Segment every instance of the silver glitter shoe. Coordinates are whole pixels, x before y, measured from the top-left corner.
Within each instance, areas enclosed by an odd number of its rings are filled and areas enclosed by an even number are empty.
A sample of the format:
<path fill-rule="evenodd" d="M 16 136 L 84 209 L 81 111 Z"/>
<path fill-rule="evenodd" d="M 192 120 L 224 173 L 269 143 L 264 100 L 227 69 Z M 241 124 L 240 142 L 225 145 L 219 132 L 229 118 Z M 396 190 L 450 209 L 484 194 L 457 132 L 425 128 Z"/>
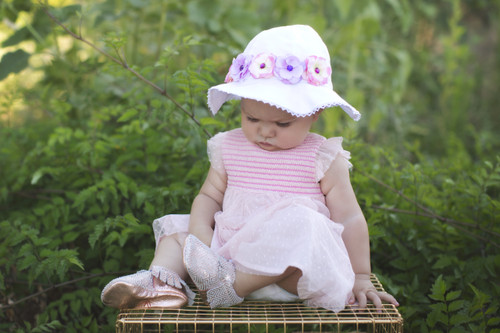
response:
<path fill-rule="evenodd" d="M 194 294 L 185 283 L 178 275 L 178 274 L 160 266 L 153 266 L 151 270 L 143 270 L 133 274 L 117 278 L 108 283 L 102 292 L 101 297 L 102 302 L 108 306 L 121 309 L 126 308 L 162 307 L 171 308 L 179 308 L 188 303 L 192 304 L 194 298 Z"/>
<path fill-rule="evenodd" d="M 192 280 L 200 291 L 206 291 L 207 301 L 211 308 L 226 307 L 240 303 L 245 299 L 238 296 L 234 290 L 233 285 L 235 278 L 235 267 L 231 262 L 218 255 L 193 235 L 187 235 L 183 252 L 185 265 Z"/>

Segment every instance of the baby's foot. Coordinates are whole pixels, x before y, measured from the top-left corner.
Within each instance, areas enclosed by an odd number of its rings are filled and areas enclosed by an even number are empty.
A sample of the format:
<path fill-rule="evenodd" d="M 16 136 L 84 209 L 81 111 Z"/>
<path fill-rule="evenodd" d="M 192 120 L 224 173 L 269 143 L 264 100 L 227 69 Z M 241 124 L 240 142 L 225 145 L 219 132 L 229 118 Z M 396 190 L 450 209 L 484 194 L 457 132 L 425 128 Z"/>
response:
<path fill-rule="evenodd" d="M 239 297 L 234 290 L 233 285 L 235 278 L 235 269 L 233 264 L 223 257 L 218 255 L 193 235 L 189 235 L 186 239 L 184 249 L 184 263 L 191 278 L 200 291 L 206 291 L 207 300 L 211 308 L 224 307 L 234 305 L 242 302 L 243 298 Z"/>
<path fill-rule="evenodd" d="M 162 304 L 169 308 L 179 308 L 183 306 L 188 302 L 188 298 L 183 290 L 181 285 L 177 286 L 170 286 L 154 276 L 151 271 L 143 270 L 133 274 L 117 278 L 108 283 L 102 292 L 101 297 L 102 302 L 108 306 L 121 309 L 124 308 L 147 307 L 149 303 L 155 301 L 153 304 Z"/>
<path fill-rule="evenodd" d="M 166 287 L 164 291 L 165 295 L 152 298 L 148 298 L 141 301 L 137 303 L 134 307 L 134 309 L 149 308 L 157 308 L 178 309 L 184 306 L 188 301 L 186 294 L 180 289 L 170 286 L 166 285 Z M 168 292 L 166 289 L 169 289 Z"/>

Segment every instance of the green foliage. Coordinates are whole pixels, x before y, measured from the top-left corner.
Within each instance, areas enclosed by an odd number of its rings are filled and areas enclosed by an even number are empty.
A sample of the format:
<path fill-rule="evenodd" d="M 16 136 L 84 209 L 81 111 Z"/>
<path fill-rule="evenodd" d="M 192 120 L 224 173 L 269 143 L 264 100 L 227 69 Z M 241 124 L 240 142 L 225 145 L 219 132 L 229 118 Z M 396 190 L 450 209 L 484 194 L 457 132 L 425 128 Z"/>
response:
<path fill-rule="evenodd" d="M 335 89 L 363 113 L 362 121 L 354 124 L 338 108 L 324 112 L 315 130 L 326 136 L 344 135 L 344 147 L 353 153 L 352 181 L 370 226 L 373 267 L 387 289 L 399 299 L 407 331 L 499 331 L 500 226 L 500 215 L 499 98 L 497 91 L 500 82 L 499 1 L 396 1 L 392 0 L 332 1 L 233 1 L 230 6 L 225 0 L 151 1 L 50 2 L 49 12 L 75 36 L 53 22 L 41 4 L 25 0 L 4 0 L 0 5 L 0 197 L 0 330 L 38 332 L 97 332 L 113 330 L 116 311 L 101 305 L 100 290 L 110 279 L 148 266 L 155 248 L 150 222 L 162 215 L 187 212 L 208 168 L 205 142 L 212 134 L 238 126 L 238 103 L 227 103 L 215 118 L 206 109 L 206 89 L 222 81 L 231 60 L 258 31 L 276 25 L 300 23 L 310 24 L 322 35 L 331 52 Z"/>
<path fill-rule="evenodd" d="M 28 66 L 28 60 L 30 55 L 26 52 L 22 50 L 17 50 L 7 54 L 3 56 L 0 62 L 0 80 L 4 79 L 11 73 L 17 73 Z"/>
<path fill-rule="evenodd" d="M 461 299 L 462 291 L 458 290 L 453 291 L 448 289 L 447 285 L 440 274 L 431 288 L 432 294 L 428 296 L 436 302 L 430 306 L 431 310 L 426 320 L 427 324 L 432 332 L 441 332 L 445 330 L 452 332 L 480 332 L 493 331 L 493 328 L 498 326 L 500 319 L 498 315 L 498 301 L 492 301 L 491 296 L 478 291 L 474 286 L 470 286 L 475 295 L 471 302 L 462 298 Z"/>
<path fill-rule="evenodd" d="M 29 322 L 25 322 L 26 328 L 26 330 L 22 331 L 19 330 L 19 332 L 41 333 L 57 332 L 64 327 L 62 325 L 59 321 L 56 320 L 49 323 L 37 323 L 36 327 L 32 328 L 30 323 Z"/>
<path fill-rule="evenodd" d="M 383 276 L 383 283 L 405 300 L 400 308 L 406 320 L 405 327 L 412 331 L 489 331 L 498 327 L 498 296 L 487 299 L 483 295 L 497 295 L 500 291 L 497 281 L 500 271 L 499 237 L 500 231 L 497 222 L 500 216 L 498 194 L 500 187 L 500 156 L 491 162 L 473 163 L 460 158 L 428 161 L 426 156 L 414 162 L 402 161 L 397 162 L 393 152 L 377 150 L 359 143 L 359 151 L 353 150 L 356 160 L 353 165 L 362 164 L 366 158 L 371 164 L 362 170 L 353 169 L 353 182 L 369 223 L 372 245 L 372 260 L 377 264 L 376 271 Z M 456 150 L 457 155 L 462 157 L 466 153 Z M 484 329 L 475 330 L 476 326 Z"/>

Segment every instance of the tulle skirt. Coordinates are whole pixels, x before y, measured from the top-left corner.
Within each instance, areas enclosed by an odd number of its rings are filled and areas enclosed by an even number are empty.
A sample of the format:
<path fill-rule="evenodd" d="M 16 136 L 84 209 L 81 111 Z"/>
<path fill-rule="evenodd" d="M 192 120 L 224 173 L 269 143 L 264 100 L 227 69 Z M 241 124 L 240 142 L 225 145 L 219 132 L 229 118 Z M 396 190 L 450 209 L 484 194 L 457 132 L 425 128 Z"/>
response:
<path fill-rule="evenodd" d="M 280 275 L 289 267 L 301 269 L 302 275 L 298 282 L 298 298 L 302 300 L 309 306 L 326 308 L 336 312 L 342 310 L 351 295 L 354 280 L 354 276 L 347 252 L 341 236 L 343 227 L 329 219 L 328 212 L 322 201 L 307 197 L 297 197 L 263 198 L 266 196 L 256 196 L 252 201 L 246 196 L 240 200 L 240 204 L 234 205 L 240 193 L 225 193 L 233 202 L 234 209 L 224 207 L 223 211 L 215 214 L 215 228 L 211 248 L 219 254 L 233 261 L 237 270 L 252 274 L 273 276 Z M 157 244 L 162 237 L 176 233 L 187 233 L 189 220 L 189 215 L 167 215 L 154 221 L 153 225 Z M 254 292 L 249 298 L 282 301 L 289 301 L 297 299 L 293 295 L 274 285 Z"/>

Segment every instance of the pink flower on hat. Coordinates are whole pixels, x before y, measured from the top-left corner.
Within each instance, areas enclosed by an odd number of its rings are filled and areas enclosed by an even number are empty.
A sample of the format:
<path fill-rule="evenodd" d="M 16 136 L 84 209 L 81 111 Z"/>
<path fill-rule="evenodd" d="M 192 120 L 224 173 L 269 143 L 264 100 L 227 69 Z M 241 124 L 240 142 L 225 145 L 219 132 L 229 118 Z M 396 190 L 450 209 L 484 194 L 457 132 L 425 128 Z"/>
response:
<path fill-rule="evenodd" d="M 305 59 L 306 69 L 304 73 L 304 77 L 307 81 L 309 83 L 317 86 L 326 84 L 327 83 L 332 71 L 330 65 L 326 59 L 322 57 L 310 56 Z"/>
<path fill-rule="evenodd" d="M 241 53 L 237 57 L 233 59 L 232 64 L 227 75 L 226 74 L 225 83 L 242 80 L 248 73 L 249 66 L 252 59 L 252 57 Z"/>
<path fill-rule="evenodd" d="M 286 57 L 278 57 L 276 61 L 274 72 L 276 76 L 283 82 L 287 84 L 296 84 L 302 79 L 302 75 L 304 71 L 304 65 L 302 61 L 298 57 L 290 55 Z"/>
<path fill-rule="evenodd" d="M 255 57 L 249 67 L 249 71 L 252 76 L 257 79 L 262 78 L 268 78 L 273 76 L 273 72 L 274 70 L 276 57 L 272 54 L 265 53 L 261 53 Z"/>

